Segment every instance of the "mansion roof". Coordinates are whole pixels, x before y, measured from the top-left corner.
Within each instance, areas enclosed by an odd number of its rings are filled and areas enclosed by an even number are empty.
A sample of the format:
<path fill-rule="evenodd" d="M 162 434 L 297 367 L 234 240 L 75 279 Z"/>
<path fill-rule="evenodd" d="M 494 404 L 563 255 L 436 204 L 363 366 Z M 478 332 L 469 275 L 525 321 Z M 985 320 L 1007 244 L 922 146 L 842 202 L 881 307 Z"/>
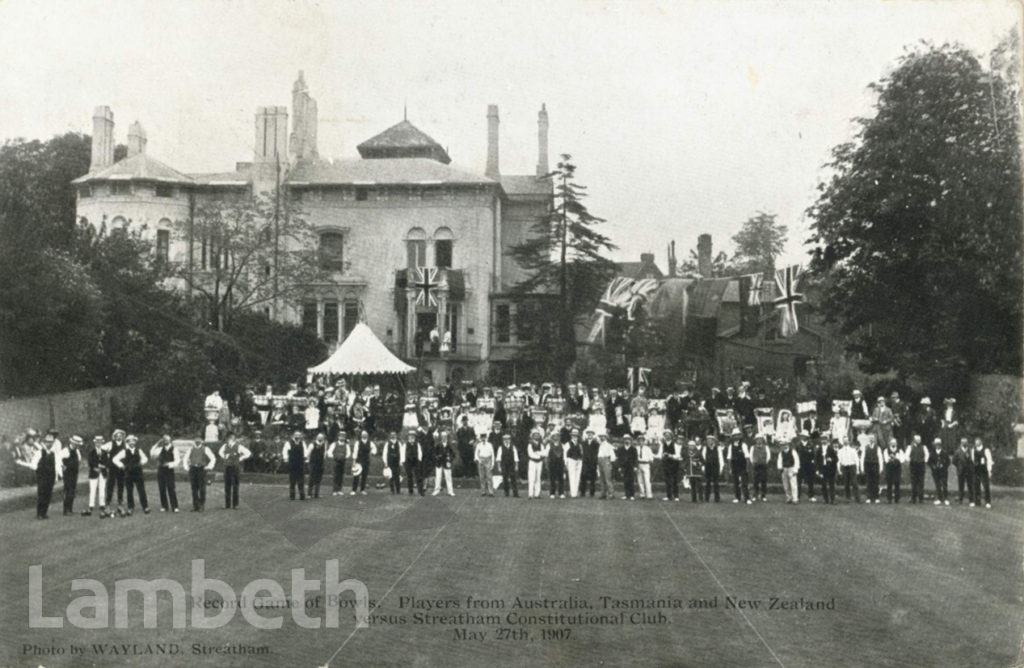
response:
<path fill-rule="evenodd" d="M 144 153 L 139 153 L 121 160 L 95 173 L 90 173 L 76 179 L 71 183 L 78 184 L 94 181 L 129 180 L 138 180 L 189 184 L 194 183 L 193 179 Z"/>
<path fill-rule="evenodd" d="M 289 173 L 287 181 L 293 185 L 318 185 L 341 184 L 362 185 L 385 184 L 431 185 L 442 184 L 495 184 L 493 180 L 483 176 L 453 168 L 432 159 L 422 158 L 390 158 L 325 161 L 299 161 Z"/>

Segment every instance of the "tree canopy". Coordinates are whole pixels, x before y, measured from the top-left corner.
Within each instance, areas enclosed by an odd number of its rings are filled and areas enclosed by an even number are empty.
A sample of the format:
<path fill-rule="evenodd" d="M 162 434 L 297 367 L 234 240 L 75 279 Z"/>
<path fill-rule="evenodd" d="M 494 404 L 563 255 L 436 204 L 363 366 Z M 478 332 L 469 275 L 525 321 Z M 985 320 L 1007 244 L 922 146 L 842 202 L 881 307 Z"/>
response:
<path fill-rule="evenodd" d="M 819 187 L 819 198 L 807 213 L 812 220 L 812 268 L 823 281 L 825 314 L 840 323 L 851 351 L 860 353 L 865 371 L 897 370 L 901 375 L 940 373 L 961 380 L 973 372 L 1021 373 L 1021 238 L 1022 218 L 1019 101 L 1015 68 L 986 69 L 974 54 L 957 46 L 925 46 L 904 54 L 891 73 L 870 87 L 878 97 L 873 117 L 857 119 L 859 129 L 854 139 L 833 149 L 830 176 Z"/>

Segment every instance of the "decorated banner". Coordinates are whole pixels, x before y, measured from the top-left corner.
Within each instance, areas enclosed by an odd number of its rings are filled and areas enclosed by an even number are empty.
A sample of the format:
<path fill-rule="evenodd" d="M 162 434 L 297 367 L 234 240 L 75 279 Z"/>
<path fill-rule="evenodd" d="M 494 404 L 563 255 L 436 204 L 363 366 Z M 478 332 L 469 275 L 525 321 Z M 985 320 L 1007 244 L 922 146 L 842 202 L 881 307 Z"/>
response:
<path fill-rule="evenodd" d="M 796 308 L 796 304 L 803 301 L 803 294 L 796 292 L 795 288 L 801 272 L 801 265 L 794 265 L 776 271 L 775 281 L 779 292 L 779 297 L 774 300 L 774 304 L 779 313 L 779 335 L 783 338 L 787 338 L 797 333 L 799 329 Z"/>
<path fill-rule="evenodd" d="M 796 407 L 796 411 L 798 415 L 805 415 L 817 412 L 817 401 L 809 401 L 797 402 Z"/>
<path fill-rule="evenodd" d="M 776 418 L 775 431 L 775 437 L 777 442 L 781 443 L 791 441 L 797 437 L 797 423 L 792 412 L 788 409 L 780 409 Z"/>
<path fill-rule="evenodd" d="M 719 433 L 723 435 L 728 435 L 740 426 L 734 410 L 727 408 L 725 409 L 715 409 L 715 416 L 719 428 Z"/>
<path fill-rule="evenodd" d="M 759 407 L 754 409 L 755 416 L 757 427 L 757 434 L 767 437 L 775 436 L 775 430 L 773 416 L 773 409 L 769 407 Z"/>
<path fill-rule="evenodd" d="M 832 400 L 832 415 L 830 423 L 830 432 L 833 437 L 839 439 L 841 443 L 845 445 L 849 442 L 850 428 L 851 425 L 850 414 L 852 406 L 852 401 L 848 400 Z"/>

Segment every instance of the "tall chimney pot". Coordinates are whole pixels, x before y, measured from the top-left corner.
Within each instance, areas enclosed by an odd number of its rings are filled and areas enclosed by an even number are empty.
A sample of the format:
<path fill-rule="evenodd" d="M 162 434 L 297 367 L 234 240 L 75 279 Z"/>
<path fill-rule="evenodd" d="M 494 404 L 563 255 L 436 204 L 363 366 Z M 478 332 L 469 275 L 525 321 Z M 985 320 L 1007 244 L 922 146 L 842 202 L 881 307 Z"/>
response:
<path fill-rule="evenodd" d="M 488 108 L 487 118 L 488 122 L 488 138 L 487 161 L 485 172 L 486 177 L 497 179 L 500 175 L 499 164 L 499 119 L 498 106 L 492 103 Z"/>

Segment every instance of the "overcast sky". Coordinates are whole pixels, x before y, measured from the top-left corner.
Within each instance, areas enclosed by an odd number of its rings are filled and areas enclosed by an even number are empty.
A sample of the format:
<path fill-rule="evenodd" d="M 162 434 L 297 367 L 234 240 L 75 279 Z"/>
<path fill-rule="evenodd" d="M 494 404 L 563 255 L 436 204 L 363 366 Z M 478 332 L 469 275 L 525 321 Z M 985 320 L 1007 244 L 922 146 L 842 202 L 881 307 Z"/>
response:
<path fill-rule="evenodd" d="M 1021 3 L 1009 0 L 713 2 L 559 0 L 531 1 L 374 2 L 7 0 L 0 1 L 0 138 L 46 138 L 69 130 L 91 132 L 92 108 L 106 104 L 115 112 L 117 142 L 125 142 L 129 123 L 139 119 L 149 135 L 148 153 L 184 172 L 222 171 L 252 157 L 254 109 L 260 105 L 290 105 L 291 86 L 301 68 L 320 109 L 319 148 L 322 157 L 356 158 L 355 145 L 402 119 L 405 104 L 411 121 L 449 149 L 454 165 L 482 172 L 486 159 L 486 105 L 500 105 L 502 173 L 533 173 L 537 159 L 536 114 L 543 101 L 550 112 L 550 151 L 574 155 L 580 181 L 590 187 L 590 212 L 609 220 L 606 230 L 620 247 L 616 259 L 633 259 L 650 249 L 664 269 L 666 243 L 675 238 L 681 259 L 703 231 L 713 234 L 716 251 L 726 246 L 743 221 L 758 211 L 774 212 L 791 230 L 787 259 L 801 261 L 809 224 L 805 217 L 832 146 L 852 138 L 852 117 L 870 113 L 872 100 L 865 87 L 885 74 L 905 48 L 923 40 L 960 43 L 983 54 L 1020 23 Z"/>

